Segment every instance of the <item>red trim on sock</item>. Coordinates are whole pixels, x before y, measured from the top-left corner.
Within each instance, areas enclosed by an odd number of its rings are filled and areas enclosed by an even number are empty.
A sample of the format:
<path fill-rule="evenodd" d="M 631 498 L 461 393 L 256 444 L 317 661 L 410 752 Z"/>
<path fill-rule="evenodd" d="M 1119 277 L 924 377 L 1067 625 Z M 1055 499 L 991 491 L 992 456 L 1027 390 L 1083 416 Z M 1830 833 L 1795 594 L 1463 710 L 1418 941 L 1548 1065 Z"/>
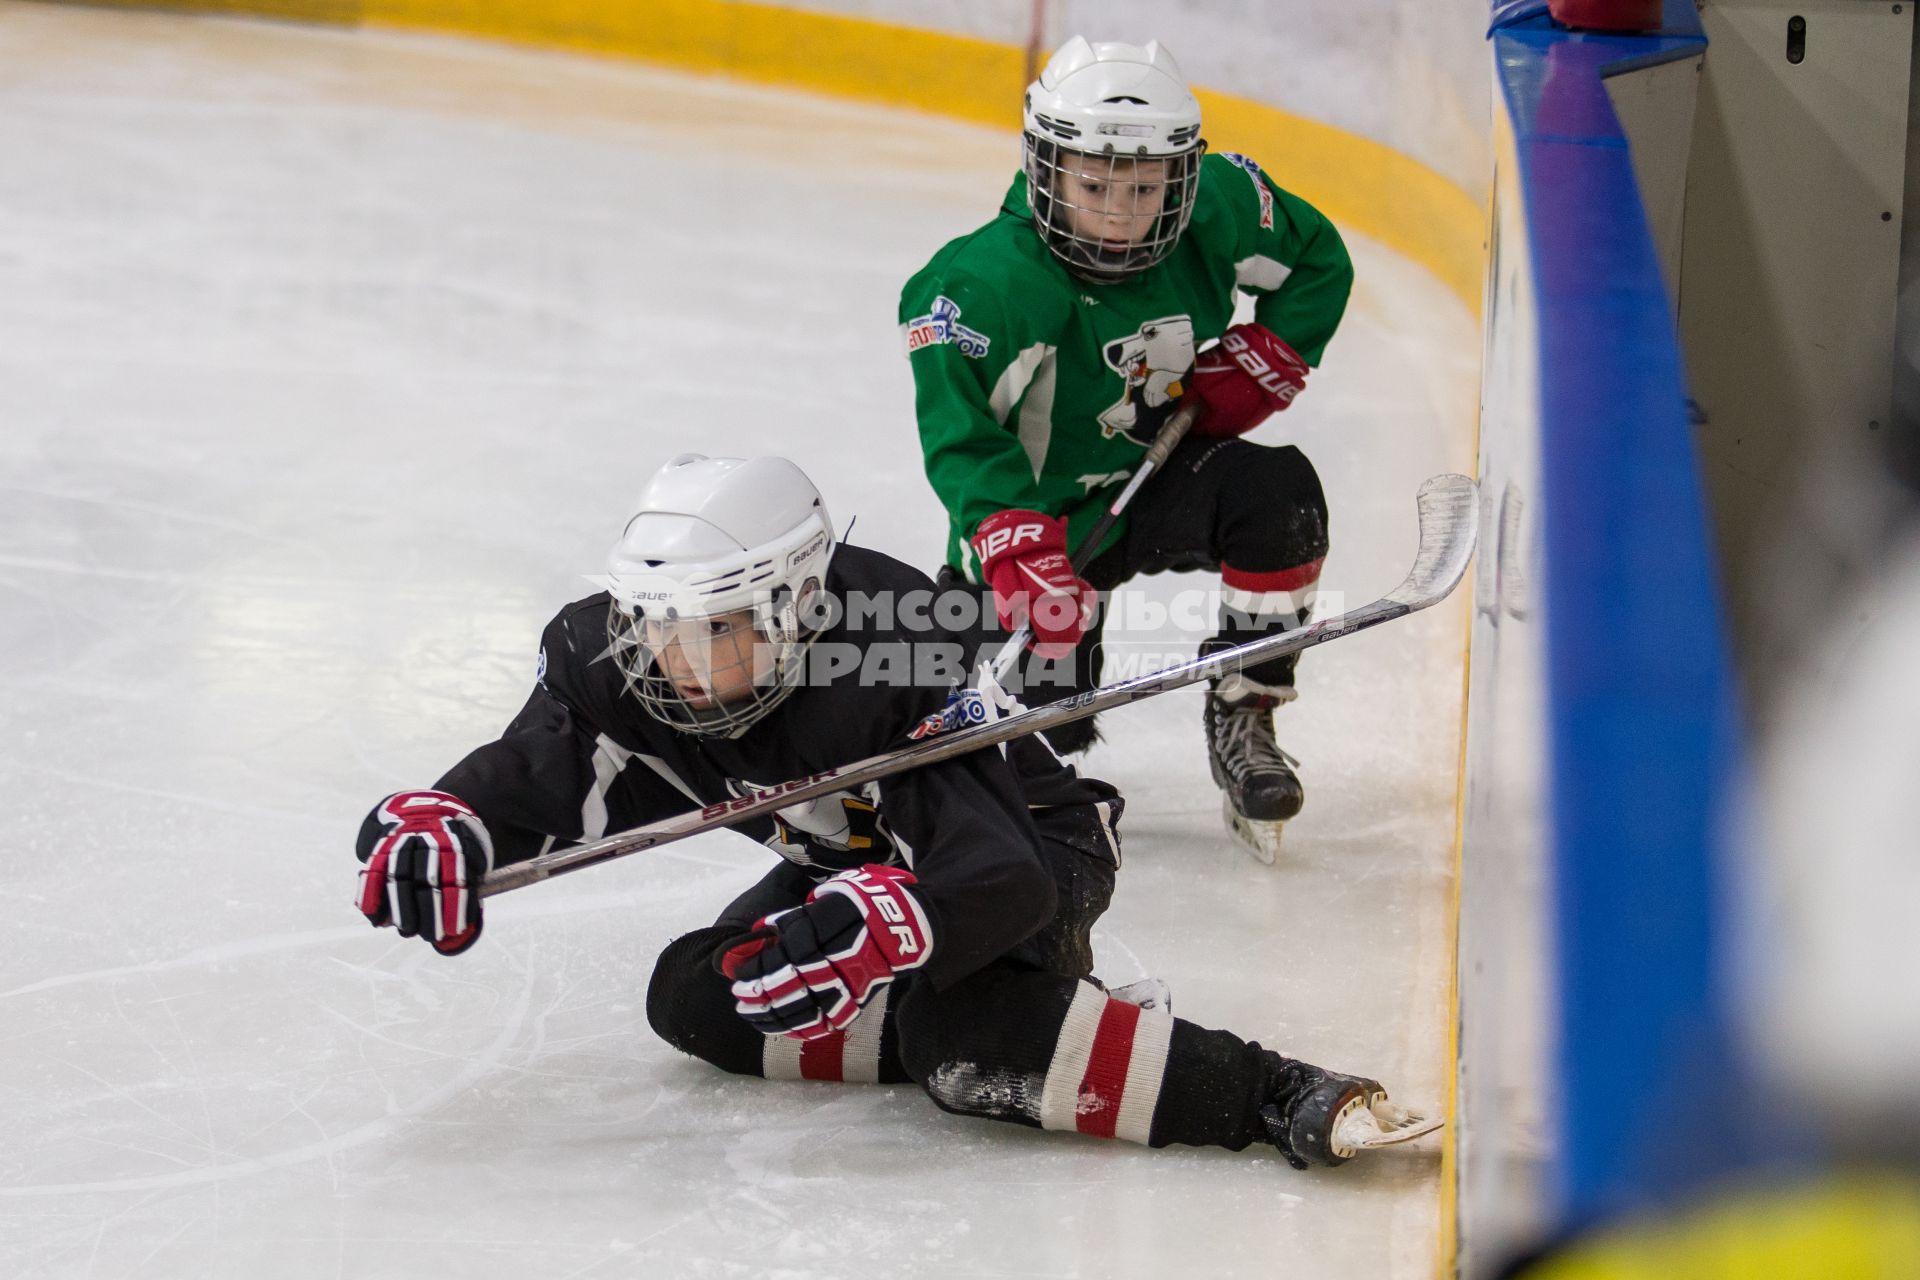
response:
<path fill-rule="evenodd" d="M 818 1038 L 802 1041 L 799 1062 L 800 1075 L 802 1079 L 839 1082 L 843 1079 L 843 1057 L 846 1040 L 846 1033 L 837 1031 Z"/>
<path fill-rule="evenodd" d="M 1250 592 L 1297 591 L 1318 581 L 1324 561 L 1323 556 L 1296 567 L 1270 572 L 1255 572 L 1237 569 L 1229 565 L 1222 565 L 1222 581 L 1229 587 Z"/>
<path fill-rule="evenodd" d="M 1079 1089 L 1076 1123 L 1079 1132 L 1111 1139 L 1115 1133 L 1140 1012 L 1137 1006 L 1109 998 L 1101 1014 L 1085 1075 Z"/>

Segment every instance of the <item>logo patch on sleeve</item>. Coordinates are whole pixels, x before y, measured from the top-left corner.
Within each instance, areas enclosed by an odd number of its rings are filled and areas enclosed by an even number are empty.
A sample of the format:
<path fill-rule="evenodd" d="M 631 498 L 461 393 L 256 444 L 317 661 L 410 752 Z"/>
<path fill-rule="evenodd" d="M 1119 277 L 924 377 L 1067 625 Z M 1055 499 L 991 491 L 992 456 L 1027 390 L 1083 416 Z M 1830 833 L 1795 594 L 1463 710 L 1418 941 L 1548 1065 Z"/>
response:
<path fill-rule="evenodd" d="M 1274 197 L 1262 177 L 1257 163 L 1242 153 L 1221 153 L 1224 159 L 1247 172 L 1256 190 L 1260 204 L 1260 225 L 1262 229 L 1272 230 L 1274 226 Z"/>
<path fill-rule="evenodd" d="M 985 357 L 991 344 L 989 337 L 960 323 L 961 308 L 945 296 L 937 296 L 929 314 L 912 319 L 905 325 L 906 343 L 909 355 L 925 346 L 955 344 L 964 357 L 978 359 Z"/>

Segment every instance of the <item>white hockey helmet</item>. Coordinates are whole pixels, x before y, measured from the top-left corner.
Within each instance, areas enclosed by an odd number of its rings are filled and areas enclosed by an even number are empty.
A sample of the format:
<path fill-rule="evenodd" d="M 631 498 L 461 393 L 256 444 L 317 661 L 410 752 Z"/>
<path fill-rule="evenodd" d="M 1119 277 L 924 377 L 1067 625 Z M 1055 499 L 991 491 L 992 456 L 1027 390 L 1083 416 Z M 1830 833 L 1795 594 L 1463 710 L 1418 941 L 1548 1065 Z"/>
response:
<path fill-rule="evenodd" d="M 737 736 L 772 710 L 793 690 L 803 673 L 806 649 L 818 633 L 807 621 L 817 619 L 834 540 L 823 498 L 801 469 L 783 457 L 720 458 L 683 453 L 652 476 L 608 561 L 610 654 L 624 675 L 628 690 L 653 717 L 673 727 L 702 736 Z"/>
<path fill-rule="evenodd" d="M 1120 43 L 1092 43 L 1077 35 L 1060 48 L 1027 91 L 1024 104 L 1024 148 L 1029 202 L 1037 229 L 1053 253 L 1075 274 L 1102 284 L 1127 279 L 1167 257 L 1190 221 L 1204 149 L 1199 105 L 1173 58 L 1154 40 L 1143 47 Z"/>

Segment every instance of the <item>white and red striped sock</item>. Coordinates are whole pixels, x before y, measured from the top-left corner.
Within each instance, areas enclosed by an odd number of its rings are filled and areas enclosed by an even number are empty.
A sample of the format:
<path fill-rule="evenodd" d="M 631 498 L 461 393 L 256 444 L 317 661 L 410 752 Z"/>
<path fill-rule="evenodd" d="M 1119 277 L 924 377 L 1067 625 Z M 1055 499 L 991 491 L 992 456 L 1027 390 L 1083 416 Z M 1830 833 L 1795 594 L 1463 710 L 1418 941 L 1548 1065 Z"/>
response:
<path fill-rule="evenodd" d="M 1145 1144 L 1150 1141 L 1155 1108 L 1160 1096 L 1175 1019 L 1164 1013 L 1154 1012 L 1111 998 L 1094 983 L 1077 983 L 1044 1080 L 1039 1117 L 1042 1128 L 1073 1131 Z"/>
<path fill-rule="evenodd" d="M 809 1080 L 854 1083 L 879 1083 L 883 1031 L 892 989 L 890 985 L 881 989 L 844 1030 L 806 1042 L 782 1035 L 765 1037 L 762 1073 L 769 1080 Z"/>

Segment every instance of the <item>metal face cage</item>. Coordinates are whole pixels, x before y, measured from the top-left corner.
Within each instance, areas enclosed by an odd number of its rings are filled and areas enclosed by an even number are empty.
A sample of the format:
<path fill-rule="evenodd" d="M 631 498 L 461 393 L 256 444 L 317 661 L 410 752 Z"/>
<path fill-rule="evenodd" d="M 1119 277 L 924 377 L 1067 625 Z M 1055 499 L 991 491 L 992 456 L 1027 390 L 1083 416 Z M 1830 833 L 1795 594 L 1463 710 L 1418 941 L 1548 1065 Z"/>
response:
<path fill-rule="evenodd" d="M 1191 217 L 1206 142 L 1197 139 L 1189 149 L 1170 155 L 1129 154 L 1111 144 L 1100 151 L 1075 150 L 1030 132 L 1024 136 L 1030 208 L 1037 228 L 1053 253 L 1076 275 L 1097 283 L 1115 283 L 1142 272 L 1170 255 Z"/>
<path fill-rule="evenodd" d="M 658 721 L 698 736 L 736 737 L 771 712 L 798 684 L 805 668 L 805 654 L 817 632 L 801 627 L 791 607 L 781 608 L 772 601 L 724 615 L 702 614 L 645 616 L 615 597 L 608 609 L 609 653 L 621 672 L 628 692 Z"/>

